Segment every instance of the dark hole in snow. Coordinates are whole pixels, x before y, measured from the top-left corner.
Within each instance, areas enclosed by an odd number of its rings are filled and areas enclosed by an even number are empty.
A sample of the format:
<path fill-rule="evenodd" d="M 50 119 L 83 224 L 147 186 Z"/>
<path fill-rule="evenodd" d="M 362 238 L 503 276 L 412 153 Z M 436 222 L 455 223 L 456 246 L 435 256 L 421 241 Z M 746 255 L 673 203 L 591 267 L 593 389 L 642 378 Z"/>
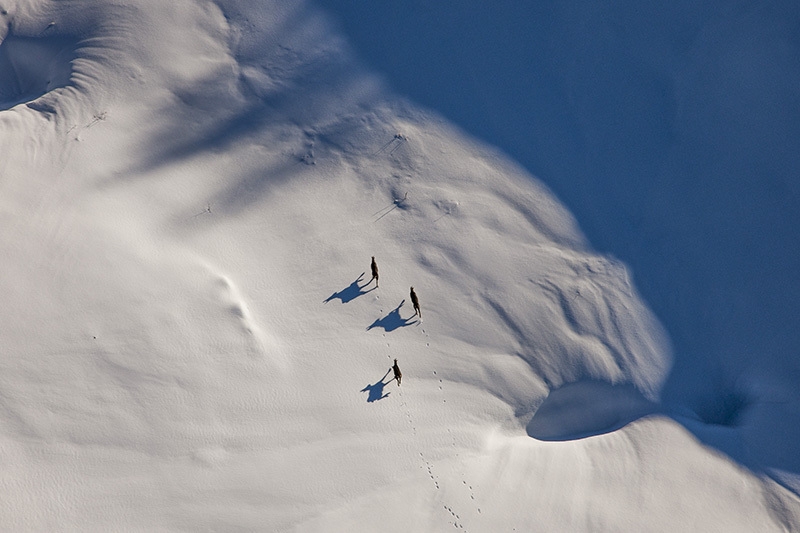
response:
<path fill-rule="evenodd" d="M 77 40 L 65 37 L 55 37 L 37 38 L 9 36 L 0 44 L 0 110 L 9 109 L 18 104 L 32 101 L 55 89 L 69 85 L 72 72 L 72 62 L 76 58 Z"/>
<path fill-rule="evenodd" d="M 698 403 L 693 407 L 701 421 L 707 424 L 720 426 L 733 427 L 737 426 L 741 423 L 743 415 L 752 403 L 752 400 L 746 394 L 736 391 L 728 391 Z"/>

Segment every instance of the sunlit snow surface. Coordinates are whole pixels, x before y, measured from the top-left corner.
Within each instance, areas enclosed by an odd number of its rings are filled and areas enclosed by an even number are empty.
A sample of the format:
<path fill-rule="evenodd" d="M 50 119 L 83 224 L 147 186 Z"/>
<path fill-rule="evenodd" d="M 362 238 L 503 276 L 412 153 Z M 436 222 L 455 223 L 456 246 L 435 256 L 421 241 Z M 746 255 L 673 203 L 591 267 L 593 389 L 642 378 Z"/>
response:
<path fill-rule="evenodd" d="M 758 453 L 745 466 L 730 457 L 769 400 L 796 407 L 792 390 L 722 391 L 713 417 L 660 398 L 675 359 L 668 335 L 639 295 L 623 262 L 595 253 L 571 214 L 544 186 L 496 148 L 479 143 L 435 113 L 392 93 L 379 74 L 362 68 L 329 14 L 306 2 L 111 2 L 99 1 L 19 2 L 3 5 L 0 28 L 0 242 L 4 303 L 0 325 L 0 449 L 4 495 L 0 503 L 0 529 L 12 531 L 689 531 L 780 531 L 800 528 L 800 504 L 791 489 L 796 470 L 762 470 Z M 794 457 L 794 442 L 778 438 L 775 453 Z M 380 287 L 368 282 L 371 255 L 380 266 Z M 420 296 L 422 317 L 414 314 L 408 294 L 412 285 Z M 403 370 L 402 386 L 389 379 L 394 358 Z"/>

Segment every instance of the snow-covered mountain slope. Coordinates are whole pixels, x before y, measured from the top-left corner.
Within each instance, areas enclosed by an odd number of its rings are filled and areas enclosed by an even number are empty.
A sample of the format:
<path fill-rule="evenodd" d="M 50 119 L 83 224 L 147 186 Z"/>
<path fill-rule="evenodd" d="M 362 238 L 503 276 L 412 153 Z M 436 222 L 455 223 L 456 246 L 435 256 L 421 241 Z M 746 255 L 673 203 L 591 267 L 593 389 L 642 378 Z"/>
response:
<path fill-rule="evenodd" d="M 775 0 L 765 3 L 719 0 L 677 0 L 670 2 L 614 0 L 511 2 L 388 2 L 378 6 L 366 0 L 319 0 L 337 19 L 358 53 L 397 89 L 507 153 L 548 185 L 573 213 L 594 248 L 609 252 L 629 266 L 641 295 L 670 334 L 675 357 L 661 395 L 664 403 L 704 423 L 690 426 L 698 438 L 751 467 L 796 474 L 785 478 L 798 491 L 796 476 L 800 469 L 798 404 L 800 329 L 797 316 L 800 212 L 797 174 L 800 167 L 800 39 L 800 4 L 792 0 Z M 704 430 L 706 425 L 732 427 L 731 440 Z"/>
<path fill-rule="evenodd" d="M 0 323 L 0 446 L 3 462 L 0 528 L 15 531 L 358 531 L 793 530 L 800 524 L 799 500 L 780 485 L 703 446 L 658 401 L 672 359 L 668 338 L 632 286 L 624 264 L 592 252 L 571 214 L 540 184 L 498 151 L 478 143 L 434 114 L 392 95 L 377 78 L 353 63 L 347 45 L 313 6 L 303 2 L 75 2 L 17 2 L 5 7 L 1 36 L 0 187 L 3 313 Z M 380 288 L 368 281 L 371 255 L 380 267 Z M 408 297 L 412 285 L 420 297 L 422 317 L 415 315 Z M 403 372 L 402 386 L 390 381 L 394 358 Z"/>

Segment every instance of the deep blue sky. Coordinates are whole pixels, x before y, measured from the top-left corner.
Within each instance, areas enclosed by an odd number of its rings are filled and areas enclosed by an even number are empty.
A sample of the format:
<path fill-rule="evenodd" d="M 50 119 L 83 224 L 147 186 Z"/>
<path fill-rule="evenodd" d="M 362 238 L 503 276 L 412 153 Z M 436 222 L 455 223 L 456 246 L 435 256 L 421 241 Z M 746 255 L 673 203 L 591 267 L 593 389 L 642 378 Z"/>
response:
<path fill-rule="evenodd" d="M 675 366 L 664 392 L 665 400 L 686 406 L 705 420 L 724 419 L 730 403 L 749 402 L 758 381 L 776 389 L 800 382 L 800 209 L 800 1 L 786 0 L 756 2 L 731 0 L 654 2 L 635 0 L 510 1 L 410 0 L 377 3 L 365 0 L 321 0 L 317 3 L 336 19 L 364 64 L 383 75 L 397 92 L 440 113 L 471 134 L 502 149 L 550 187 L 573 213 L 595 249 L 623 259 L 631 268 L 637 288 L 667 328 L 675 347 Z M 800 472 L 800 460 L 787 459 L 786 464 Z"/>

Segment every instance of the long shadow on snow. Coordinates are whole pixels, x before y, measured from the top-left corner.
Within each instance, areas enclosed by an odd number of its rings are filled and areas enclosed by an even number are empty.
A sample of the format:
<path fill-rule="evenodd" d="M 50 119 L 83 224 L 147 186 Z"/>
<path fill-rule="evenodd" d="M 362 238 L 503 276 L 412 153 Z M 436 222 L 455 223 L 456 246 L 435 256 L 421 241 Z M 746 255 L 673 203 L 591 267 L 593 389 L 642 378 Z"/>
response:
<path fill-rule="evenodd" d="M 413 320 L 413 315 L 411 318 L 405 319 L 400 316 L 400 308 L 404 305 L 405 301 L 404 299 L 397 307 L 384 317 L 377 320 L 367 327 L 368 331 L 374 328 L 379 327 L 383 328 L 386 332 L 390 332 L 402 327 L 406 327 L 418 323 L 418 320 Z"/>
<path fill-rule="evenodd" d="M 360 284 L 365 274 L 363 271 L 358 278 L 348 286 L 339 291 L 335 292 L 324 301 L 325 304 L 332 300 L 336 299 L 340 299 L 343 304 L 351 301 L 376 289 L 376 286 L 368 290 L 363 290 L 369 283 L 362 286 Z"/>
<path fill-rule="evenodd" d="M 359 392 L 368 392 L 367 402 L 370 403 L 389 397 L 390 393 L 388 392 L 384 394 L 384 388 L 386 384 L 385 380 L 392 370 L 390 368 L 385 375 L 380 380 L 374 384 L 369 384 Z"/>

